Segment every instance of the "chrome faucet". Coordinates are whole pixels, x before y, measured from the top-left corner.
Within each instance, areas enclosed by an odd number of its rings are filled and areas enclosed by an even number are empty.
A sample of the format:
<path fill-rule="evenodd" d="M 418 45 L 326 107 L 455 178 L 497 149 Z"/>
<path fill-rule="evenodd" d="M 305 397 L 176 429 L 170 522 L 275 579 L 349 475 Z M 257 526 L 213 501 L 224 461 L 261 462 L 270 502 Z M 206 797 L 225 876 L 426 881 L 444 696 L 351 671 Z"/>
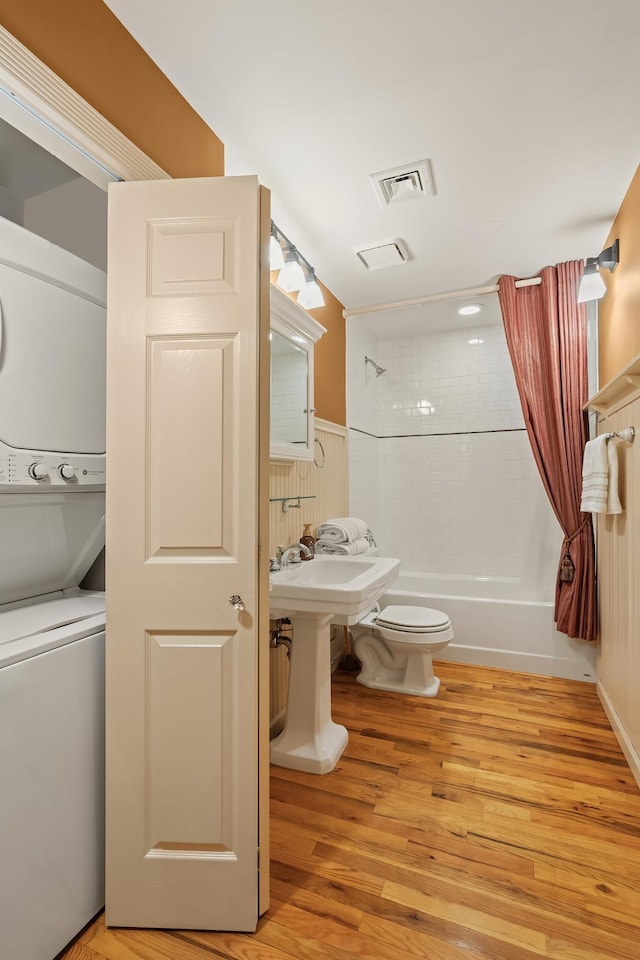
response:
<path fill-rule="evenodd" d="M 285 569 L 289 563 L 297 563 L 301 562 L 301 554 L 310 559 L 312 553 L 307 546 L 298 542 L 284 548 L 279 546 L 277 550 L 277 560 L 280 569 Z"/>

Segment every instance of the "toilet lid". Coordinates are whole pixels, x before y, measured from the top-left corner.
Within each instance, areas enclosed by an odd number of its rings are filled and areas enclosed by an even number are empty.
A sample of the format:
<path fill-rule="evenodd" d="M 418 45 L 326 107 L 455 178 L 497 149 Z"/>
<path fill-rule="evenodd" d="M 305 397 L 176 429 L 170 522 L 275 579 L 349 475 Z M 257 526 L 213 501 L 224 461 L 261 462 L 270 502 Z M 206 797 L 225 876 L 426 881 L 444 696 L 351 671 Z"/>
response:
<path fill-rule="evenodd" d="M 407 632 L 426 633 L 442 631 L 450 626 L 450 620 L 445 613 L 431 608 L 411 606 L 390 605 L 379 613 L 376 619 L 377 625 Z"/>

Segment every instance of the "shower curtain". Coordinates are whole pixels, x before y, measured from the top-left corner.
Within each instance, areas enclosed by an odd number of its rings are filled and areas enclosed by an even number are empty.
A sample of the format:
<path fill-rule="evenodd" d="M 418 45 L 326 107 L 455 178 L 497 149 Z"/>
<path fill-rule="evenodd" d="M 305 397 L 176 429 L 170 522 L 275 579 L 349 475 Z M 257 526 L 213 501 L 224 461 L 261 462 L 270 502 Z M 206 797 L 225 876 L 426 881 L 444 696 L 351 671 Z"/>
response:
<path fill-rule="evenodd" d="M 588 435 L 587 416 L 582 409 L 587 400 L 586 308 L 577 302 L 577 291 L 583 268 L 582 261 L 571 261 L 541 270 L 541 284 L 516 288 L 516 277 L 502 276 L 499 282 L 499 297 L 508 345 L 530 444 L 549 500 L 565 535 L 557 574 L 554 617 L 558 630 L 573 638 L 595 641 L 597 631 L 594 540 L 591 514 L 580 513 L 582 457 Z"/>

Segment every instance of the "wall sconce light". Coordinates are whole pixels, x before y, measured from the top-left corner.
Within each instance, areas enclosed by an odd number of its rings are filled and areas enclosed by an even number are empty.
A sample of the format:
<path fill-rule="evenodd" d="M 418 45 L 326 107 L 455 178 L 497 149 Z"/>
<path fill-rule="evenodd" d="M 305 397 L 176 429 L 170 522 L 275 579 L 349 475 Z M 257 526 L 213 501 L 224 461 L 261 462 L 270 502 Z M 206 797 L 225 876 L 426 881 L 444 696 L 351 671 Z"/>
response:
<path fill-rule="evenodd" d="M 297 249 L 279 229 L 275 223 L 271 220 L 270 257 L 270 270 L 280 270 L 275 283 L 288 293 L 299 291 L 297 301 L 304 309 L 312 309 L 323 306 L 325 302 L 313 268 Z"/>
<path fill-rule="evenodd" d="M 276 280 L 277 285 L 287 292 L 293 292 L 301 290 L 305 282 L 305 276 L 296 247 L 288 246 L 284 253 L 284 266 L 280 271 Z"/>
<path fill-rule="evenodd" d="M 300 292 L 297 298 L 297 302 L 305 309 L 311 309 L 321 307 L 325 304 L 324 297 L 313 269 L 304 269 L 305 275 L 305 283 Z"/>
<path fill-rule="evenodd" d="M 277 228 L 272 220 L 271 225 L 270 250 L 270 270 L 273 271 L 282 269 L 285 264 L 282 247 L 279 241 Z"/>
<path fill-rule="evenodd" d="M 606 286 L 600 272 L 602 268 L 609 269 L 612 273 L 619 262 L 619 242 L 617 238 L 612 245 L 601 252 L 597 258 L 587 258 L 583 275 L 579 287 L 577 301 L 580 303 L 602 298 L 606 291 Z"/>

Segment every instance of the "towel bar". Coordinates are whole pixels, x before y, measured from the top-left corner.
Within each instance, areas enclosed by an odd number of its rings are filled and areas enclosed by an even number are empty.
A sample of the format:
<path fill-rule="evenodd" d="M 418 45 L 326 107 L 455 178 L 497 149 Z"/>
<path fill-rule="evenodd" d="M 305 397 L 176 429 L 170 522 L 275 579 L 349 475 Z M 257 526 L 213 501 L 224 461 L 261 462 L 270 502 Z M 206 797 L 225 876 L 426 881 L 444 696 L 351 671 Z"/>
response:
<path fill-rule="evenodd" d="M 626 442 L 633 443 L 635 435 L 635 428 L 632 426 L 622 430 L 618 432 L 610 432 L 605 435 L 607 440 L 616 437 Z"/>

